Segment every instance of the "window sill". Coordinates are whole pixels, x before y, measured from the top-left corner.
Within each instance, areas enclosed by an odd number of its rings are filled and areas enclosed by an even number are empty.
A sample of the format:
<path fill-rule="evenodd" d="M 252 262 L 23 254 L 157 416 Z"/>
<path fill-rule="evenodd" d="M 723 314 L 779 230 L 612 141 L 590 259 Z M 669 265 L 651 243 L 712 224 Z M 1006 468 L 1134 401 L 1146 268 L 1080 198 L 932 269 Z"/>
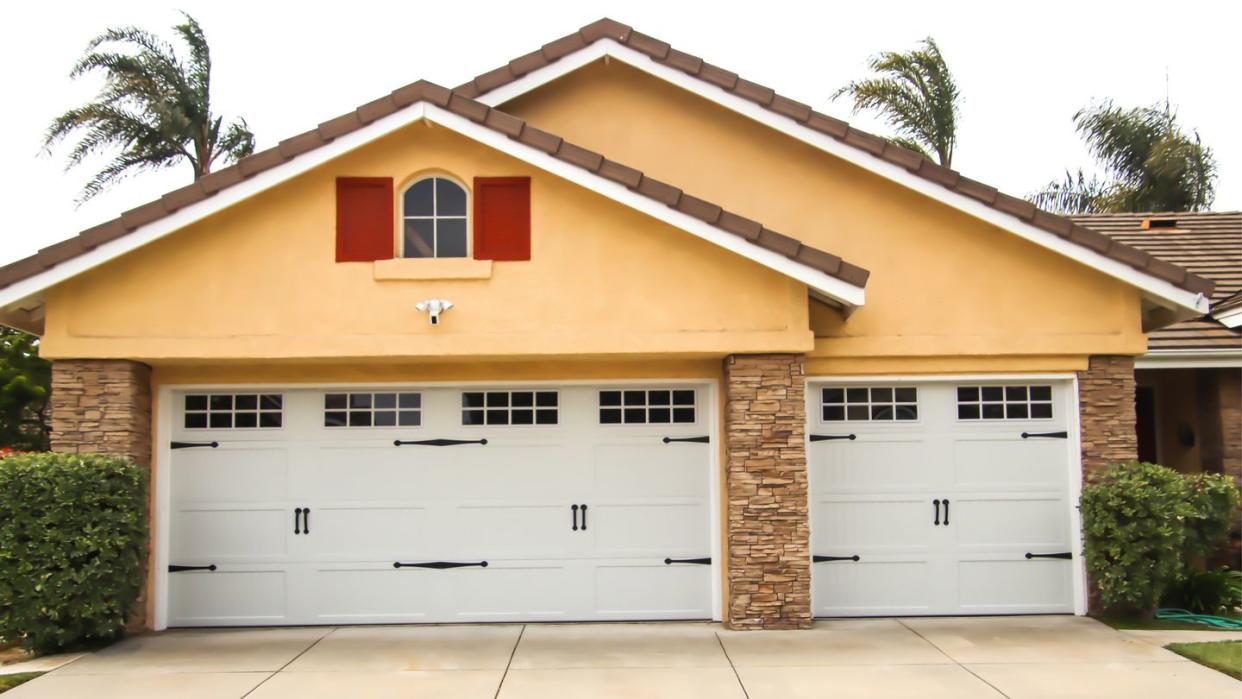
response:
<path fill-rule="evenodd" d="M 492 277 L 492 261 L 466 258 L 441 258 L 437 259 L 419 258 L 398 258 L 389 260 L 379 260 L 374 262 L 373 272 L 375 281 L 461 280 L 488 279 Z"/>

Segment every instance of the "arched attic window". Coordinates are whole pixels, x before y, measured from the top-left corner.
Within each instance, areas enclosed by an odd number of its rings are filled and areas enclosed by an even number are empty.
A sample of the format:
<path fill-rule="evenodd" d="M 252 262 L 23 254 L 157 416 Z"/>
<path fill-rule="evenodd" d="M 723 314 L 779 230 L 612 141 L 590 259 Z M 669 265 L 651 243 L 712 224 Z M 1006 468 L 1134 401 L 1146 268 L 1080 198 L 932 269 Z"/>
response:
<path fill-rule="evenodd" d="M 455 258 L 467 257 L 469 253 L 468 196 L 466 188 L 445 176 L 430 176 L 416 181 L 406 188 L 402 197 L 402 233 L 401 256 L 408 258 Z"/>

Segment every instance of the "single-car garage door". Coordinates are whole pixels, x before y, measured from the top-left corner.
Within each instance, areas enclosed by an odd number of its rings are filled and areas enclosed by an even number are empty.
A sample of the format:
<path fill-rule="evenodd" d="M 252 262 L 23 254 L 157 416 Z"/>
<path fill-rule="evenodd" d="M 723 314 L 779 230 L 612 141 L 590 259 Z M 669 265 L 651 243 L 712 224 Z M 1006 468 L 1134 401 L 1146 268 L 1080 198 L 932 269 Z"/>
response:
<path fill-rule="evenodd" d="M 706 386 L 652 384 L 605 386 L 350 388 L 195 391 L 176 393 L 171 470 L 169 626 L 711 618 L 710 453 Z"/>
<path fill-rule="evenodd" d="M 1071 392 L 1067 381 L 972 381 L 924 382 L 845 381 L 810 383 L 808 415 L 814 602 L 816 616 L 1061 613 L 1074 611 L 1069 492 Z"/>

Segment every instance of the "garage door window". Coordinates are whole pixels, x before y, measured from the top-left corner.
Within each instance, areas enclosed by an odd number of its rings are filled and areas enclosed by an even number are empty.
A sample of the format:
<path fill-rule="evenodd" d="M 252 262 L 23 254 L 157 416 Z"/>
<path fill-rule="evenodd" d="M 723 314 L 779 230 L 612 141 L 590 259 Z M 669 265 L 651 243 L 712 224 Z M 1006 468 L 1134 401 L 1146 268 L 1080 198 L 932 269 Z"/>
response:
<path fill-rule="evenodd" d="M 599 420 L 601 424 L 649 424 L 694 423 L 696 419 L 696 392 L 691 389 L 627 389 L 623 390 L 604 390 L 599 392 Z"/>
<path fill-rule="evenodd" d="M 462 425 L 556 425 L 559 421 L 559 399 L 557 391 L 479 391 L 462 393 Z"/>
<path fill-rule="evenodd" d="M 1008 420 L 1051 419 L 1053 415 L 1051 385 L 1022 385 L 1020 386 L 958 386 L 957 391 L 958 420 Z"/>
<path fill-rule="evenodd" d="M 414 392 L 385 392 L 381 393 L 363 392 L 329 393 L 324 396 L 324 426 L 329 428 L 340 427 L 404 427 L 421 425 L 421 394 Z"/>
<path fill-rule="evenodd" d="M 283 420 L 283 396 L 279 394 L 196 394 L 186 395 L 184 401 L 184 427 L 190 429 L 216 429 L 281 428 Z"/>
<path fill-rule="evenodd" d="M 821 414 L 823 422 L 852 421 L 913 421 L 918 419 L 917 387 L 895 387 L 859 386 L 855 387 L 828 387 L 821 390 Z"/>

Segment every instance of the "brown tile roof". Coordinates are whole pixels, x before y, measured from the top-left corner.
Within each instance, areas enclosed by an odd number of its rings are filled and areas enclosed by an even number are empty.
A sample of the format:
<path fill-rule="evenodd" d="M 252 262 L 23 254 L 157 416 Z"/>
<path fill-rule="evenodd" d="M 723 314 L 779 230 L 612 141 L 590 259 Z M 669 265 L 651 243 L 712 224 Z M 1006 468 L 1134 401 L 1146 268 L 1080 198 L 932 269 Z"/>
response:
<path fill-rule="evenodd" d="M 1201 213 L 1142 213 L 1082 215 L 1071 217 L 1078 223 L 1214 282 L 1216 286 L 1211 298 L 1212 312 L 1242 306 L 1242 212 L 1205 212 Z M 1149 335 L 1150 350 L 1181 349 L 1242 348 L 1242 328 L 1231 329 L 1207 316 L 1158 330 Z"/>
<path fill-rule="evenodd" d="M 839 257 L 767 228 L 760 223 L 725 210 L 722 206 L 689 195 L 679 188 L 580 147 L 457 92 L 420 80 L 364 105 L 351 112 L 322 123 L 319 127 L 280 142 L 277 146 L 256 153 L 235 164 L 202 177 L 194 183 L 127 212 L 117 218 L 48 247 L 25 259 L 0 267 L 0 288 L 7 287 L 182 209 L 205 199 L 262 171 L 268 170 L 419 101 L 426 101 L 603 178 L 620 183 L 627 188 L 759 246 L 855 286 L 864 287 L 870 272 Z"/>
<path fill-rule="evenodd" d="M 742 79 L 735 73 L 710 64 L 700 58 L 673 48 L 668 43 L 633 30 L 630 26 L 606 18 L 591 23 L 532 52 L 519 57 L 456 88 L 457 93 L 478 97 L 603 39 L 610 39 L 648 56 L 656 61 L 762 106 L 809 128 L 856 147 L 947 189 L 974 199 L 1049 232 L 1191 292 L 1211 293 L 1211 282 L 1158 258 L 1061 217 L 1037 209 L 1027 201 L 1000 192 L 995 188 L 962 176 L 890 141 L 851 127 L 848 123 L 814 111 L 810 106 L 780 95 L 770 88 Z"/>

